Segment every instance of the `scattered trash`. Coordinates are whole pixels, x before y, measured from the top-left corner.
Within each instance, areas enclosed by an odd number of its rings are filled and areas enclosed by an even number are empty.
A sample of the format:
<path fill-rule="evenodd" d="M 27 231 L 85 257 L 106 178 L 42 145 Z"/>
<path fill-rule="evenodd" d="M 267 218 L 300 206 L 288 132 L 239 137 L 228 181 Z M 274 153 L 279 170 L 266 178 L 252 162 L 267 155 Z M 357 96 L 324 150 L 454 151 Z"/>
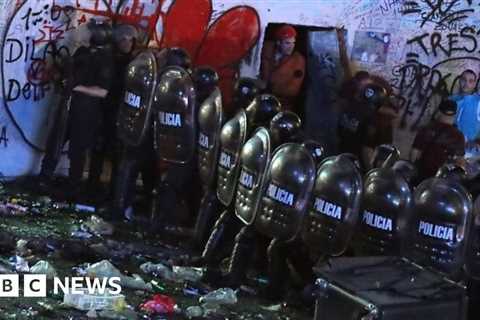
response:
<path fill-rule="evenodd" d="M 34 318 L 38 316 L 39 312 L 35 310 L 34 311 L 32 307 L 29 307 L 29 308 L 21 310 L 17 315 L 17 316 L 21 316 L 17 318 Z"/>
<path fill-rule="evenodd" d="M 141 265 L 140 264 L 140 269 L 145 273 L 149 274 L 153 274 L 164 279 L 173 281 L 174 277 L 174 274 L 170 268 L 161 263 L 155 264 L 151 262 L 147 262 Z"/>
<path fill-rule="evenodd" d="M 130 308 L 126 308 L 120 311 L 110 310 L 103 310 L 98 313 L 98 315 L 102 318 L 112 319 L 121 320 L 135 320 L 138 318 L 136 312 Z"/>
<path fill-rule="evenodd" d="M 266 285 L 270 282 L 269 281 L 266 277 L 259 276 L 257 277 L 253 277 L 255 278 L 251 279 L 260 285 Z"/>
<path fill-rule="evenodd" d="M 52 203 L 52 199 L 50 197 L 46 196 L 41 196 L 37 198 L 37 200 L 40 204 L 42 206 L 50 206 Z"/>
<path fill-rule="evenodd" d="M 11 270 L 6 267 L 2 265 L 0 265 L 0 274 L 7 274 L 11 273 Z"/>
<path fill-rule="evenodd" d="M 71 237 L 79 239 L 89 239 L 93 237 L 93 233 L 88 226 L 84 223 L 79 226 L 73 226 L 70 233 Z"/>
<path fill-rule="evenodd" d="M 189 267 L 177 266 L 173 266 L 172 269 L 176 279 L 180 281 L 184 281 L 182 280 L 196 282 L 200 281 L 204 274 L 205 268 Z"/>
<path fill-rule="evenodd" d="M 172 314 L 175 310 L 175 301 L 170 297 L 165 295 L 155 294 L 152 299 L 140 305 L 140 309 L 145 312 L 151 314 Z"/>
<path fill-rule="evenodd" d="M 49 284 L 46 299 L 25 299 L 14 304 L 0 305 L 0 314 L 9 319 L 20 318 L 40 319 L 47 318 L 69 319 L 78 318 L 121 319 L 128 320 L 153 318 L 157 319 L 180 318 L 196 320 L 201 319 L 217 320 L 224 319 L 260 320 L 265 319 L 304 319 L 308 318 L 281 305 L 260 305 L 257 292 L 268 280 L 258 277 L 248 286 L 241 286 L 237 292 L 226 287 L 209 293 L 212 289 L 199 281 L 204 275 L 204 269 L 189 267 L 201 265 L 192 251 L 176 244 L 168 245 L 145 230 L 137 231 L 128 229 L 118 230 L 100 218 L 101 211 L 97 208 L 81 204 L 58 202 L 48 197 L 16 193 L 9 187 L 0 191 L 0 227 L 3 231 L 0 235 L 0 274 L 25 273 L 44 273 L 50 278 L 58 272 L 59 276 L 107 277 L 118 276 L 123 290 L 119 295 L 98 292 L 93 294 L 84 288 L 81 295 L 55 294 Z M 142 277 L 128 273 L 132 266 L 140 266 Z M 145 312 L 154 313 L 151 317 L 141 313 L 140 309 Z M 76 210 L 86 214 L 72 214 Z M 127 306 L 126 300 L 136 307 Z M 37 220 L 36 214 L 42 214 Z M 86 262 L 98 262 L 93 265 Z M 176 303 L 182 307 L 181 312 Z M 63 304 L 67 308 L 59 308 Z"/>
<path fill-rule="evenodd" d="M 233 289 L 229 288 L 220 288 L 205 295 L 201 297 L 200 296 L 199 302 L 202 303 L 207 303 L 220 305 L 223 304 L 236 304 L 238 300 L 237 299 L 236 293 Z"/>
<path fill-rule="evenodd" d="M 11 216 L 19 216 L 26 215 L 29 208 L 16 204 L 9 202 L 11 203 L 8 203 L 0 204 L 0 215 Z"/>
<path fill-rule="evenodd" d="M 185 316 L 189 319 L 195 318 L 202 317 L 204 312 L 203 308 L 199 306 L 189 306 L 185 311 Z"/>
<path fill-rule="evenodd" d="M 193 285 L 189 283 L 185 283 L 183 290 L 183 294 L 186 296 L 199 296 L 206 295 L 209 291 L 208 289 L 199 287 L 195 285 Z"/>
<path fill-rule="evenodd" d="M 260 306 L 260 308 L 264 310 L 273 312 L 277 312 L 281 311 L 282 307 L 282 304 L 274 304 L 276 305 L 264 306 Z"/>
<path fill-rule="evenodd" d="M 89 310 L 86 315 L 89 318 L 97 318 L 97 314 L 95 310 L 93 309 L 91 310 Z"/>
<path fill-rule="evenodd" d="M 114 229 L 112 225 L 106 222 L 101 218 L 95 215 L 91 216 L 90 220 L 84 223 L 84 225 L 88 231 L 97 235 L 112 235 L 114 231 Z"/>
<path fill-rule="evenodd" d="M 39 260 L 35 265 L 30 268 L 30 273 L 37 274 L 44 274 L 46 275 L 48 279 L 52 279 L 57 276 L 57 273 L 54 267 L 49 264 L 49 262 L 43 260 Z"/>
<path fill-rule="evenodd" d="M 44 316 L 48 316 L 52 314 L 54 311 L 54 310 L 53 306 L 44 302 L 40 301 L 36 303 L 40 308 L 41 306 L 40 315 Z"/>
<path fill-rule="evenodd" d="M 63 304 L 67 306 L 73 307 L 79 310 L 89 311 L 90 310 L 114 310 L 118 309 L 118 305 L 125 305 L 125 299 L 124 295 L 120 294 L 111 294 L 108 289 L 102 294 L 89 294 L 88 289 L 83 288 L 75 290 L 83 293 L 77 294 L 67 293 L 64 295 Z"/>
<path fill-rule="evenodd" d="M 149 282 L 148 284 L 138 275 L 134 274 L 130 277 L 123 275 L 112 263 L 107 260 L 103 260 L 99 262 L 91 265 L 85 271 L 87 276 L 94 277 L 120 277 L 122 287 L 128 287 L 134 289 L 136 289 L 152 291 L 152 286 Z"/>
<path fill-rule="evenodd" d="M 239 289 L 243 292 L 244 292 L 250 295 L 256 296 L 258 294 L 257 290 L 251 287 L 245 285 L 241 285 Z"/>
<path fill-rule="evenodd" d="M 75 204 L 73 208 L 74 208 L 75 211 L 80 212 L 95 212 L 96 208 L 95 207 L 81 204 Z"/>
<path fill-rule="evenodd" d="M 57 202 L 53 204 L 53 208 L 59 210 L 65 209 L 72 208 L 72 207 L 69 203 L 63 202 Z"/>
<path fill-rule="evenodd" d="M 161 284 L 154 280 L 150 281 L 152 288 L 154 292 L 159 293 L 164 293 L 166 290 L 165 286 L 161 285 Z"/>
<path fill-rule="evenodd" d="M 26 257 L 31 255 L 31 249 L 30 251 L 27 247 L 28 241 L 24 240 L 25 239 L 21 239 L 17 241 L 16 246 L 16 250 L 15 250 L 17 255 L 22 257 Z"/>
<path fill-rule="evenodd" d="M 83 239 L 90 239 L 93 235 L 87 231 L 80 230 L 76 230 L 71 232 L 71 236 L 74 238 Z"/>
<path fill-rule="evenodd" d="M 16 272 L 24 273 L 28 273 L 30 270 L 28 263 L 25 259 L 17 255 L 11 258 L 12 265 L 13 265 Z"/>

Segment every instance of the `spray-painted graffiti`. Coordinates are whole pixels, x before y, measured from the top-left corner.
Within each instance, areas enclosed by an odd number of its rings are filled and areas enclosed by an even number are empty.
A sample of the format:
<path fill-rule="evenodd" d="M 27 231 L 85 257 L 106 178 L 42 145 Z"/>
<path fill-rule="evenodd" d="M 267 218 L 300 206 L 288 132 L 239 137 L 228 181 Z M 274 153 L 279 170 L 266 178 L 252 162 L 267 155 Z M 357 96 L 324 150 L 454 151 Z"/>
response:
<path fill-rule="evenodd" d="M 15 125 L 23 137 L 32 147 L 41 148 L 44 142 L 45 133 L 51 122 L 52 109 L 58 96 L 55 90 L 55 83 L 63 58 L 73 53 L 80 43 L 85 41 L 82 37 L 83 26 L 91 18 L 104 19 L 119 23 L 130 23 L 143 30 L 148 40 L 153 40 L 159 48 L 177 46 L 185 48 L 190 54 L 195 65 L 211 65 L 220 75 L 220 85 L 228 103 L 240 62 L 249 56 L 251 48 L 257 43 L 260 32 L 260 22 L 256 10 L 248 6 L 237 6 L 221 12 L 215 12 L 212 8 L 212 0 L 174 0 L 165 8 L 165 1 L 113 0 L 74 1 L 64 0 L 44 0 L 35 2 L 27 1 L 19 3 L 8 23 L 2 45 L 2 72 L 3 94 L 5 106 Z"/>
<path fill-rule="evenodd" d="M 458 78 L 461 70 L 469 66 L 480 65 L 480 30 L 468 23 L 479 8 L 473 1 L 461 1 L 457 0 L 445 1 L 441 0 L 433 1 L 425 1 L 404 1 L 403 14 L 416 18 L 416 22 L 420 28 L 418 33 L 412 35 L 406 42 L 406 53 L 405 62 L 394 67 L 392 71 L 392 86 L 397 89 L 401 106 L 404 107 L 400 125 L 405 126 L 411 122 L 411 129 L 415 129 L 426 120 L 426 116 L 431 115 L 440 100 L 458 91 Z"/>
<path fill-rule="evenodd" d="M 411 14 L 417 16 L 420 21 L 420 27 L 422 27 L 428 22 L 432 22 L 438 25 L 445 26 L 456 23 L 469 17 L 475 10 L 473 7 L 475 5 L 473 0 L 428 0 L 423 1 L 405 1 L 403 12 L 406 16 Z"/>
<path fill-rule="evenodd" d="M 0 134 L 0 145 L 2 145 L 2 143 L 5 148 L 8 146 L 8 142 L 9 140 L 7 136 L 7 127 L 4 125 L 3 124 Z"/>
<path fill-rule="evenodd" d="M 455 32 L 445 33 L 433 32 L 435 33 L 425 33 L 408 40 L 406 45 L 411 44 L 416 45 L 421 48 L 424 54 L 427 55 L 433 54 L 435 57 L 443 54 L 448 57 L 460 54 L 473 54 L 480 53 L 480 49 L 478 45 L 480 41 L 480 30 L 477 31 L 471 26 L 462 28 L 459 33 Z"/>

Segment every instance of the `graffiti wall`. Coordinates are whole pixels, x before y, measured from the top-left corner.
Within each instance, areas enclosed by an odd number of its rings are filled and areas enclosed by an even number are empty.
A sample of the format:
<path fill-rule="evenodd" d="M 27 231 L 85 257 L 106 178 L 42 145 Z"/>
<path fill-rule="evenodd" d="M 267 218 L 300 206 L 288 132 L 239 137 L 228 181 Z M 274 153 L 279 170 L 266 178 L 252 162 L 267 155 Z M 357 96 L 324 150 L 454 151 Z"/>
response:
<path fill-rule="evenodd" d="M 284 22 L 306 26 L 346 28 L 348 56 L 358 69 L 364 69 L 387 77 L 398 93 L 398 102 L 402 107 L 395 136 L 402 152 L 407 153 L 415 129 L 429 119 L 440 96 L 448 95 L 458 90 L 458 75 L 465 67 L 480 71 L 480 3 L 472 0 L 418 0 L 414 1 L 392 0 L 243 0 L 0 0 L 1 58 L 2 83 L 0 114 L 0 173 L 6 176 L 24 175 L 38 171 L 38 164 L 59 98 L 58 76 L 55 65 L 87 41 L 86 23 L 92 18 L 133 24 L 155 47 L 182 46 L 189 52 L 195 65 L 212 65 L 221 75 L 221 86 L 227 97 L 236 74 L 256 76 L 259 72 L 261 48 L 267 24 Z M 325 48 L 325 52 L 335 52 L 336 48 Z M 338 45 L 336 41 L 326 41 L 334 46 Z"/>

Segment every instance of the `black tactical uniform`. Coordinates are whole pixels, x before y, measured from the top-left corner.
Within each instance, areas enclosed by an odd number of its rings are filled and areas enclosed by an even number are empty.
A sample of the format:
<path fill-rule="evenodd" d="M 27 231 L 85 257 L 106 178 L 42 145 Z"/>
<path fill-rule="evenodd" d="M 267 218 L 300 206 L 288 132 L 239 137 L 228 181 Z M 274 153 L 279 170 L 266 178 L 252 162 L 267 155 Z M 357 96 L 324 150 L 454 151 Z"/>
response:
<path fill-rule="evenodd" d="M 84 93 L 73 91 L 70 116 L 70 129 L 69 133 L 70 141 L 69 153 L 70 161 L 70 167 L 69 176 L 72 184 L 77 184 L 81 179 L 83 172 L 87 151 L 92 149 L 94 145 L 102 119 L 102 110 L 103 98 L 93 97 Z M 110 89 L 113 71 L 112 58 L 111 53 L 106 49 L 91 47 L 78 49 L 74 56 L 74 71 L 76 75 L 75 84 L 86 86 L 96 86 L 108 90 Z"/>
<path fill-rule="evenodd" d="M 50 135 L 47 144 L 47 152 L 42 164 L 41 175 L 50 178 L 58 162 L 58 152 L 66 139 L 70 141 L 69 150 L 70 166 L 69 175 L 71 188 L 77 189 L 82 177 L 87 152 L 93 148 L 102 118 L 102 106 L 104 99 L 100 97 L 96 97 L 75 90 L 76 86 L 93 87 L 98 87 L 109 91 L 111 85 L 113 70 L 111 50 L 108 44 L 110 40 L 110 27 L 105 24 L 90 24 L 89 27 L 91 31 L 90 46 L 77 49 L 71 60 L 70 73 L 65 95 L 70 97 L 64 107 L 69 108 L 66 135 L 62 137 L 63 132 L 55 132 Z"/>
<path fill-rule="evenodd" d="M 95 193 L 98 189 L 101 175 L 103 170 L 105 156 L 109 156 L 112 162 L 111 180 L 109 190 L 109 195 L 113 195 L 113 190 L 115 174 L 118 167 L 118 159 L 121 148 L 116 133 L 116 121 L 118 110 L 124 90 L 124 82 L 126 69 L 128 65 L 133 58 L 133 45 L 132 50 L 126 54 L 118 49 L 113 51 L 114 71 L 112 81 L 112 86 L 102 106 L 102 125 L 96 143 L 95 150 L 92 154 L 89 173 L 89 184 Z"/>
<path fill-rule="evenodd" d="M 121 96 L 124 100 L 120 108 L 117 120 L 117 132 L 123 144 L 120 163 L 116 174 L 112 207 L 112 214 L 116 215 L 120 214 L 124 215 L 127 208 L 132 205 L 135 193 L 136 181 L 139 172 L 141 171 L 145 190 L 151 196 L 150 200 L 158 200 L 158 195 L 162 193 L 163 184 L 156 188 L 156 184 L 159 179 L 158 174 L 158 158 L 155 148 L 155 144 L 159 148 L 165 148 L 154 135 L 154 118 L 158 112 L 143 111 L 144 106 L 149 110 L 153 102 L 147 102 L 147 91 L 151 90 L 150 86 L 157 81 L 158 75 L 166 68 L 170 66 L 178 66 L 188 70 L 191 64 L 190 59 L 185 51 L 180 48 L 168 48 L 149 58 L 144 58 L 148 55 L 149 51 L 139 54 L 127 68 L 128 77 L 134 80 L 147 81 L 140 86 L 145 88 L 136 87 L 135 81 L 132 82 L 134 87 L 130 88 L 127 82 L 125 93 Z M 148 74 L 149 78 L 141 72 L 146 72 L 148 66 L 155 65 L 155 74 Z M 159 210 L 158 206 L 167 204 L 155 201 L 152 203 L 153 215 Z M 129 100 L 130 96 L 139 98 L 138 103 L 142 102 L 142 108 L 136 105 L 137 101 Z M 155 220 L 151 222 L 155 224 L 163 222 Z M 143 91 L 142 99 L 138 94 Z M 140 109 L 140 116 L 135 113 Z M 186 181 L 179 177 L 178 181 Z M 139 116 L 142 120 L 135 120 Z M 168 201 L 175 202 L 174 198 Z M 136 131 L 140 128 L 141 133 Z M 153 87 L 154 91 L 158 89 Z"/>

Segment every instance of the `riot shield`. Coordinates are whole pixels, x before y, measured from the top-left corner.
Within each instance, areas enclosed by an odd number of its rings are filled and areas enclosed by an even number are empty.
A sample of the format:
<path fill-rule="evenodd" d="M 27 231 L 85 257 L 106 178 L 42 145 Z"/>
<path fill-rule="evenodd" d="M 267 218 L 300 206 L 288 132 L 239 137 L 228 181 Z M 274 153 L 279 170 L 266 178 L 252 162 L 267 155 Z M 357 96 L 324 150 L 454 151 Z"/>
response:
<path fill-rule="evenodd" d="M 221 94 L 220 90 L 217 87 L 212 93 L 202 104 L 199 109 L 198 116 L 198 169 L 201 182 L 205 189 L 214 185 L 220 145 L 220 134 L 223 122 L 223 116 Z"/>
<path fill-rule="evenodd" d="M 146 51 L 141 53 L 128 65 L 125 80 L 125 89 L 123 98 L 119 108 L 117 120 L 117 133 L 120 140 L 127 146 L 139 146 L 146 136 L 146 132 L 151 129 L 152 104 L 154 92 L 157 82 L 157 64 L 154 54 L 150 51 Z"/>
<path fill-rule="evenodd" d="M 414 194 L 414 205 L 412 218 L 408 223 L 408 235 L 405 248 L 406 256 L 418 264 L 436 269 L 450 276 L 458 275 L 465 261 L 466 244 L 472 219 L 472 201 L 470 195 L 462 185 L 457 182 L 437 177 L 425 180 L 416 188 Z"/>
<path fill-rule="evenodd" d="M 357 230 L 357 239 L 355 242 L 356 251 L 360 254 L 365 255 L 399 255 L 402 241 L 405 240 L 406 232 L 406 226 L 405 222 L 409 220 L 411 215 L 413 202 L 411 190 L 406 180 L 398 173 L 391 168 L 379 168 L 371 170 L 366 176 L 364 183 L 362 206 L 361 221 Z"/>
<path fill-rule="evenodd" d="M 158 83 L 154 95 L 152 107 L 155 113 L 155 143 L 157 152 L 160 158 L 165 161 L 175 163 L 187 163 L 193 158 L 196 144 L 196 131 L 197 127 L 196 120 L 196 103 L 194 86 L 190 75 L 186 70 L 176 66 L 172 66 L 164 68 L 158 78 Z"/>
<path fill-rule="evenodd" d="M 242 222 L 248 225 L 252 224 L 255 218 L 256 213 L 261 194 L 261 189 L 266 171 L 268 162 L 270 160 L 271 146 L 271 138 L 268 130 L 261 126 L 245 144 L 242 149 L 240 157 L 241 169 L 236 191 L 235 204 L 235 214 Z"/>
<path fill-rule="evenodd" d="M 220 152 L 217 169 L 218 174 L 217 185 L 217 196 L 219 200 L 223 205 L 227 206 L 231 204 L 234 196 L 240 170 L 239 162 L 241 149 L 246 140 L 247 132 L 247 117 L 244 110 L 240 110 L 235 117 L 228 121 L 222 128 L 220 135 Z"/>
<path fill-rule="evenodd" d="M 347 154 L 342 154 L 337 156 L 327 158 L 320 163 L 316 175 L 315 185 L 312 192 L 301 234 L 303 241 L 313 249 L 322 253 L 335 256 L 343 253 L 347 248 L 353 235 L 355 226 L 358 220 L 362 193 L 362 178 L 358 168 L 351 156 Z"/>
<path fill-rule="evenodd" d="M 315 178 L 315 164 L 308 150 L 304 147 L 295 143 L 286 143 L 277 148 L 267 169 L 265 180 L 262 187 L 262 193 L 255 222 L 256 229 L 264 235 L 284 241 L 289 241 L 294 239 L 300 230 L 303 220 L 309 197 L 313 187 Z"/>

